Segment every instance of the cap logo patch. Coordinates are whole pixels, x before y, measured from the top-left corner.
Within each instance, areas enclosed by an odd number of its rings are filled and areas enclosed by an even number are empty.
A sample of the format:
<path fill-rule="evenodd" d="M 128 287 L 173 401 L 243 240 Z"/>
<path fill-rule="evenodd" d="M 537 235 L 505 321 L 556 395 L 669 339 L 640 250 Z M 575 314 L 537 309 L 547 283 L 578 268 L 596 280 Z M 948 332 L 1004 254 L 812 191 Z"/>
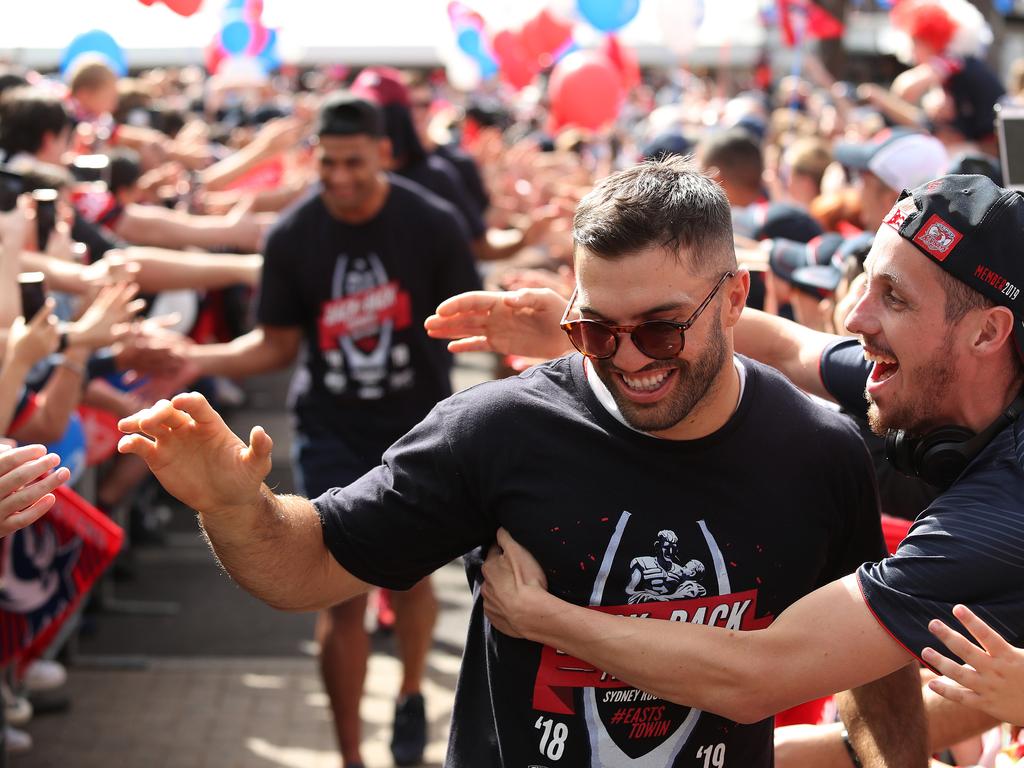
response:
<path fill-rule="evenodd" d="M 964 236 L 937 215 L 933 215 L 918 232 L 913 241 L 939 261 L 945 261 L 949 254 L 962 238 Z"/>
<path fill-rule="evenodd" d="M 885 218 L 883 222 L 899 232 L 908 215 L 917 211 L 917 207 L 913 197 L 909 196 L 897 201 Z"/>

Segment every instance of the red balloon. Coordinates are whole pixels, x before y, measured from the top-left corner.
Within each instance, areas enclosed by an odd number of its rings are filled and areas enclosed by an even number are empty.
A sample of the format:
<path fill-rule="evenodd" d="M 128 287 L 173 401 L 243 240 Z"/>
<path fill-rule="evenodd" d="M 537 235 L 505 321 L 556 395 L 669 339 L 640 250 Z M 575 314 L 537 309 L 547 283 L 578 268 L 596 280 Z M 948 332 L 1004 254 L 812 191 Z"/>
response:
<path fill-rule="evenodd" d="M 548 93 L 552 114 L 560 126 L 573 125 L 584 129 L 597 130 L 615 120 L 619 113 L 624 97 L 621 77 L 613 64 L 601 53 L 594 51 L 577 51 L 566 56 L 553 69 L 549 83 Z"/>
<path fill-rule="evenodd" d="M 499 66 L 499 74 L 502 79 L 516 90 L 520 90 L 531 83 L 538 73 L 539 69 L 535 58 L 531 57 L 519 35 L 510 30 L 503 30 L 495 35 L 490 42 Z"/>
<path fill-rule="evenodd" d="M 155 0 L 140 0 L 141 3 L 147 6 L 151 6 L 157 1 Z"/>
<path fill-rule="evenodd" d="M 545 8 L 537 16 L 534 21 L 537 28 L 537 34 L 542 44 L 543 53 L 554 54 L 570 41 L 572 34 L 572 23 L 559 18 Z"/>
<path fill-rule="evenodd" d="M 219 35 L 217 35 L 206 48 L 204 52 L 204 64 L 207 71 L 211 75 L 216 74 L 222 62 L 229 56 L 220 44 Z"/>
<path fill-rule="evenodd" d="M 174 12 L 182 16 L 187 17 L 196 13 L 201 7 L 203 0 L 163 0 L 164 4 Z"/>
<path fill-rule="evenodd" d="M 619 73 L 623 89 L 627 91 L 641 84 L 641 77 L 639 63 L 634 51 L 628 47 L 622 46 L 616 35 L 609 34 L 602 45 L 601 50 Z"/>

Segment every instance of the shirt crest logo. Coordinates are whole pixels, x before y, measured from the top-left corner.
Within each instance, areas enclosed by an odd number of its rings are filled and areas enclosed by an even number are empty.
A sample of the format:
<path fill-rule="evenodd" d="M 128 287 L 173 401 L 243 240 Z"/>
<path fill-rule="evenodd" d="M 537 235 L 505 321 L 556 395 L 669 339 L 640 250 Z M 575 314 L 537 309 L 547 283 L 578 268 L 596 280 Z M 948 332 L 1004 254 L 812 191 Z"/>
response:
<path fill-rule="evenodd" d="M 951 226 L 937 215 L 933 215 L 918 232 L 913 239 L 914 242 L 940 262 L 945 260 L 949 254 L 962 238 L 962 234 Z"/>

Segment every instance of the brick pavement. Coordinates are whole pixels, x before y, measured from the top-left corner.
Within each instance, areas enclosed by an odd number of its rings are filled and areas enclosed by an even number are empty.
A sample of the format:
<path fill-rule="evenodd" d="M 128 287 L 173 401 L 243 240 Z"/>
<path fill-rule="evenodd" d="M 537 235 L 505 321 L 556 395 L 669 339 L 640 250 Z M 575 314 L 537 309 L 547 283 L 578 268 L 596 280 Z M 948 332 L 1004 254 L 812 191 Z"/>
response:
<path fill-rule="evenodd" d="M 70 713 L 37 717 L 27 728 L 36 742 L 32 752 L 11 756 L 11 768 L 337 768 L 340 762 L 335 750 L 326 699 L 313 658 L 249 658 L 170 657 L 147 659 L 144 670 L 118 670 L 92 666 L 71 667 L 67 691 L 73 702 Z M 442 766 L 454 686 L 461 659 L 461 639 L 471 599 L 460 564 L 452 563 L 434 575 L 441 611 L 437 644 L 429 657 L 424 692 L 428 705 L 430 741 L 424 766 Z M 391 656 L 378 650 L 371 657 L 363 706 L 365 747 L 364 758 L 370 768 L 392 765 L 388 745 L 394 699 L 400 676 L 400 664 Z"/>

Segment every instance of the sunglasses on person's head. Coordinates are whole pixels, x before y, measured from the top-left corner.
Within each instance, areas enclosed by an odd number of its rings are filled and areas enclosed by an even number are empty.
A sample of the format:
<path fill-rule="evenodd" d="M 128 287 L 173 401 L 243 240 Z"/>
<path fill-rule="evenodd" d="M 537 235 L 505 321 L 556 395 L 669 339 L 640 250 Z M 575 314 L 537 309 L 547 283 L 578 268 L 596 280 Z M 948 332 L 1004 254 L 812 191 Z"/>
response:
<path fill-rule="evenodd" d="M 736 273 L 729 271 L 722 276 L 711 291 L 687 320 L 681 322 L 666 320 L 651 320 L 629 326 L 612 325 L 603 321 L 586 319 L 568 321 L 567 317 L 575 304 L 578 288 L 574 290 L 559 325 L 565 331 L 574 347 L 584 355 L 597 359 L 608 359 L 616 354 L 619 343 L 619 335 L 628 333 L 633 343 L 640 352 L 651 359 L 661 360 L 674 358 L 683 350 L 685 343 L 685 333 L 711 302 L 723 284 Z"/>

